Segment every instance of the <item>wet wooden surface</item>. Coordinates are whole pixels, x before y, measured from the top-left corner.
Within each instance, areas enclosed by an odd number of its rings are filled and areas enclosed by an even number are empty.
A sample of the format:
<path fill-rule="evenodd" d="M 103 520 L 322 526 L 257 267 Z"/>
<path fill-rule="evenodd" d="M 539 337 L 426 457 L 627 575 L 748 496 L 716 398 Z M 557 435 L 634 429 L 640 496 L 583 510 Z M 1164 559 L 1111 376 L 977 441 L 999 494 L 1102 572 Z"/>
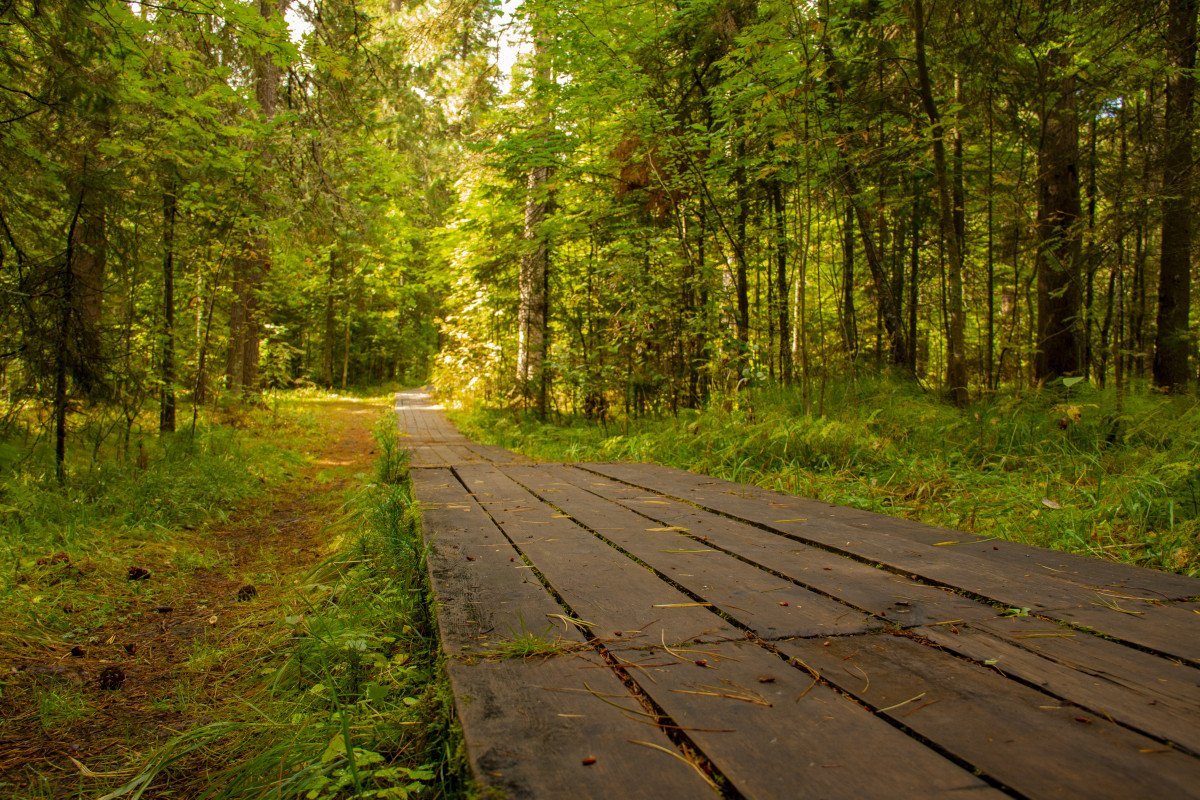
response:
<path fill-rule="evenodd" d="M 538 464 L 505 450 L 474 444 L 457 432 L 426 394 L 398 394 L 397 409 L 422 514 L 443 645 L 472 769 L 480 782 L 502 796 L 835 798 L 1016 797 L 1200 797 L 1200 580 L 983 538 L 652 465 L 630 464 Z"/>

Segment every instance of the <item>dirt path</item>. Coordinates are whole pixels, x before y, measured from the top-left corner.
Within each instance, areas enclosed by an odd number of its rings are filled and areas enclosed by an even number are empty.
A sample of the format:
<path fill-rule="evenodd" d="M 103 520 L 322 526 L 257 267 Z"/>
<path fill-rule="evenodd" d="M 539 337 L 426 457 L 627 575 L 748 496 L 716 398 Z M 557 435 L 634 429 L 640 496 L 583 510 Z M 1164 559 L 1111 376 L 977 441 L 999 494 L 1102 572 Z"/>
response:
<path fill-rule="evenodd" d="M 96 790 L 133 775 L 151 749 L 177 733 L 218 720 L 236 678 L 266 645 L 260 640 L 297 596 L 299 579 L 330 552 L 333 525 L 344 516 L 343 507 L 358 475 L 371 469 L 376 449 L 370 430 L 386 407 L 362 402 L 330 401 L 314 404 L 323 432 L 319 447 L 297 477 L 236 509 L 226 521 L 192 532 L 179 532 L 180 539 L 195 549 L 195 567 L 180 571 L 179 560 L 149 560 L 137 565 L 149 571 L 153 589 L 113 615 L 109 623 L 90 632 L 86 644 L 50 643 L 0 666 L 14 677 L 0 701 L 0 795 L 39 797 L 95 796 Z M 66 725 L 46 726 L 46 698 L 59 696 L 79 702 L 88 712 Z M 121 683 L 118 690 L 100 688 L 103 683 Z"/>

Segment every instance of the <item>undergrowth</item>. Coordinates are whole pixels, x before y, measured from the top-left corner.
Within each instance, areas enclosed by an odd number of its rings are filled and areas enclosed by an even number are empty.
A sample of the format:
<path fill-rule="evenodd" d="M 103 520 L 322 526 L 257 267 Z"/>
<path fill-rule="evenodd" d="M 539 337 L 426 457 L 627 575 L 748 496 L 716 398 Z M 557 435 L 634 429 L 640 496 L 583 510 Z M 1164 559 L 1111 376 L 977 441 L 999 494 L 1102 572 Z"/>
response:
<path fill-rule="evenodd" d="M 135 595 L 147 592 L 143 584 L 124 580 L 129 565 L 150 562 L 172 565 L 180 571 L 212 566 L 212 552 L 202 543 L 204 525 L 223 519 L 234 506 L 293 475 L 303 460 L 296 448 L 315 434 L 315 421 L 302 406 L 288 403 L 259 408 L 219 411 L 195 430 L 164 437 L 135 433 L 127 444 L 108 441 L 91 450 L 74 449 L 66 485 L 55 482 L 52 456 L 45 445 L 26 446 L 17 439 L 0 441 L 0 625 L 10 634 L 36 638 L 71 640 L 72 632 L 100 626 Z"/>
<path fill-rule="evenodd" d="M 466 785 L 451 695 L 444 675 L 428 586 L 418 512 L 411 496 L 405 452 L 399 445 L 391 413 L 375 428 L 378 447 L 377 480 L 355 488 L 346 502 L 346 515 L 332 527 L 344 540 L 335 554 L 306 576 L 288 602 L 263 611 L 262 627 L 252 643 L 243 643 L 232 700 L 216 713 L 220 720 L 185 731 L 160 749 L 137 775 L 105 798 L 156 796 L 165 791 L 197 798 L 392 798 L 461 796 Z"/>
<path fill-rule="evenodd" d="M 1200 406 L 1193 397 L 1166 397 L 1139 390 L 1121 397 L 1080 384 L 981 400 L 961 411 L 912 384 L 879 377 L 859 377 L 829 384 L 824 401 L 825 414 L 804 413 L 800 391 L 775 388 L 754 389 L 699 411 L 602 423 L 564 417 L 545 424 L 511 410 L 478 408 L 451 414 L 457 425 L 470 436 L 550 461 L 652 461 L 732 480 L 976 533 L 1200 576 Z"/>

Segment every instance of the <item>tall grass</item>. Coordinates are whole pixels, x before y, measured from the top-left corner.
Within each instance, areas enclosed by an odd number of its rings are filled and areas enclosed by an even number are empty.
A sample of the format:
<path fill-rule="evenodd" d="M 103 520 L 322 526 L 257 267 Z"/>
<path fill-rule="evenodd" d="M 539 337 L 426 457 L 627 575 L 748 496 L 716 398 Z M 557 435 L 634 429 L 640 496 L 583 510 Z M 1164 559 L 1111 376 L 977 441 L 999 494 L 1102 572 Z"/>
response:
<path fill-rule="evenodd" d="M 469 435 L 549 460 L 611 460 L 652 461 L 769 488 L 982 534 L 1200 576 L 1200 407 L 1194 398 L 1171 398 L 1140 391 L 1122 397 L 1082 385 L 983 399 L 965 410 L 957 410 L 912 384 L 874 376 L 832 381 L 826 389 L 823 414 L 805 413 L 799 391 L 776 388 L 756 389 L 699 411 L 681 412 L 678 416 L 620 420 L 602 425 L 568 417 L 546 425 L 507 411 L 480 409 L 454 414 L 455 420 Z"/>

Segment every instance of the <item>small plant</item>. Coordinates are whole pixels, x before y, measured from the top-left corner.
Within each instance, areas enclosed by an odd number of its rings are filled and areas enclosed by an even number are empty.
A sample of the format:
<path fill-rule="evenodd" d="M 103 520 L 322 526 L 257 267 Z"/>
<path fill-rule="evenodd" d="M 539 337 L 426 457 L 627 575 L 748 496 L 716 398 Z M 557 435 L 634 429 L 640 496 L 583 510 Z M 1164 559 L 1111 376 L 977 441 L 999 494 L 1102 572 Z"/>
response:
<path fill-rule="evenodd" d="M 373 434 L 379 449 L 379 457 L 376 464 L 378 482 L 386 484 L 398 484 L 407 480 L 409 458 L 408 451 L 402 446 L 394 415 L 388 414 L 376 424 Z"/>

